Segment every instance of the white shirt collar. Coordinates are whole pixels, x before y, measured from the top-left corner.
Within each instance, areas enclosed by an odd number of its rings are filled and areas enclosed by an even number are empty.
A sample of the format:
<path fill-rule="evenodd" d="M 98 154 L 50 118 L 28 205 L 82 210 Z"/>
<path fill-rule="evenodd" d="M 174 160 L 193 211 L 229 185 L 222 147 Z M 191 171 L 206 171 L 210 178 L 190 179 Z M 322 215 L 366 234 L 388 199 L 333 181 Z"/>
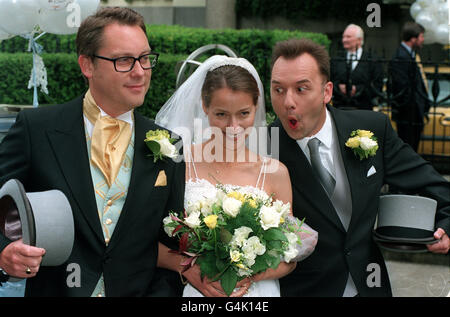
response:
<path fill-rule="evenodd" d="M 326 113 L 326 118 L 324 123 L 322 127 L 319 131 L 319 132 L 312 136 L 303 138 L 304 139 L 297 140 L 297 142 L 305 154 L 306 152 L 309 159 L 309 150 L 307 145 L 309 141 L 313 138 L 318 138 L 321 142 L 321 146 L 322 144 L 329 150 L 331 150 L 331 147 L 333 143 L 333 131 L 331 119 L 331 116 L 327 108 Z"/>
<path fill-rule="evenodd" d="M 406 44 L 406 43 L 402 41 L 401 44 L 410 54 L 410 55 L 414 57 L 415 55 L 415 53 L 411 47 Z"/>
<path fill-rule="evenodd" d="M 362 47 L 360 47 L 355 51 L 357 52 L 348 52 L 347 50 L 347 59 L 350 59 L 351 54 L 356 54 L 356 60 L 360 60 L 362 55 L 363 50 Z"/>

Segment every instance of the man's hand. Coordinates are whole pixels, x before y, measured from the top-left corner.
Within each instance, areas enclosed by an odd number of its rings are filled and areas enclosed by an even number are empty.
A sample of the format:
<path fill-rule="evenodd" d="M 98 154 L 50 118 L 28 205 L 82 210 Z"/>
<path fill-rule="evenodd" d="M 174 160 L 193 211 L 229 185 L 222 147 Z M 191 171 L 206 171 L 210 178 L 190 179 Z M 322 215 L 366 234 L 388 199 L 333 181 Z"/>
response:
<path fill-rule="evenodd" d="M 338 86 L 341 92 L 342 92 L 345 96 L 347 92 L 346 91 L 346 85 L 344 84 L 339 84 Z M 354 85 L 352 85 L 351 96 L 354 96 L 356 93 L 356 86 Z"/>
<path fill-rule="evenodd" d="M 427 245 L 427 247 L 430 252 L 442 254 L 446 254 L 449 252 L 450 246 L 450 239 L 449 237 L 442 228 L 438 228 L 436 232 L 434 234 L 434 238 L 440 240 L 439 242 L 429 245 Z"/>
<path fill-rule="evenodd" d="M 21 239 L 11 243 L 6 247 L 3 250 L 0 254 L 0 267 L 9 275 L 15 277 L 21 278 L 25 278 L 34 277 L 39 270 L 40 265 L 43 257 L 45 253 L 45 249 L 44 249 L 23 244 Z M 27 273 L 28 267 L 31 272 Z"/>

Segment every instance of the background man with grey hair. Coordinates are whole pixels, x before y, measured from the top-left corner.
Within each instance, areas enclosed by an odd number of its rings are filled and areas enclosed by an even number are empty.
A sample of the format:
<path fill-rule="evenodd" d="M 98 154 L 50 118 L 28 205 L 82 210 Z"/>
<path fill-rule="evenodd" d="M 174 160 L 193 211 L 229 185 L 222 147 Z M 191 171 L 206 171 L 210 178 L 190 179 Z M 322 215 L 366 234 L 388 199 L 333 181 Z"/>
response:
<path fill-rule="evenodd" d="M 382 69 L 380 64 L 373 60 L 377 58 L 370 52 L 363 49 L 364 35 L 362 28 L 354 24 L 349 24 L 346 28 L 342 36 L 342 42 L 344 50 L 331 62 L 331 78 L 334 85 L 334 90 L 333 105 L 337 107 L 345 107 L 371 110 L 374 105 L 375 91 L 381 91 L 382 87 Z"/>

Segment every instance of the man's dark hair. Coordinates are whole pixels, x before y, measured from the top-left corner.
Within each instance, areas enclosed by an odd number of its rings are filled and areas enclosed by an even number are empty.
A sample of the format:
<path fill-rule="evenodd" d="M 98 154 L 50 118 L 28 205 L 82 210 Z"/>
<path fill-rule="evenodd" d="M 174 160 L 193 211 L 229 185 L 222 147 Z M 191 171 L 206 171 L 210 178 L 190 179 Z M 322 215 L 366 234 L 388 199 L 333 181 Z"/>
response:
<path fill-rule="evenodd" d="M 309 39 L 302 38 L 304 39 L 291 39 L 283 41 L 276 43 L 273 49 L 272 55 L 271 66 L 272 70 L 275 63 L 278 58 L 282 57 L 286 59 L 294 59 L 306 53 L 312 56 L 316 60 L 320 72 L 324 77 L 326 81 L 330 81 L 330 60 L 329 55 L 324 46 L 318 44 Z"/>
<path fill-rule="evenodd" d="M 139 26 L 146 34 L 146 28 L 143 16 L 131 9 L 118 7 L 106 7 L 100 9 L 94 14 L 86 18 L 81 24 L 77 33 L 76 42 L 77 54 L 79 55 L 94 56 L 102 45 L 103 34 L 104 28 L 108 25 L 115 23 L 131 26 Z"/>
<path fill-rule="evenodd" d="M 417 38 L 420 34 L 425 32 L 425 30 L 423 26 L 415 22 L 406 22 L 403 27 L 402 30 L 402 40 L 406 42 L 408 41 L 412 38 Z"/>

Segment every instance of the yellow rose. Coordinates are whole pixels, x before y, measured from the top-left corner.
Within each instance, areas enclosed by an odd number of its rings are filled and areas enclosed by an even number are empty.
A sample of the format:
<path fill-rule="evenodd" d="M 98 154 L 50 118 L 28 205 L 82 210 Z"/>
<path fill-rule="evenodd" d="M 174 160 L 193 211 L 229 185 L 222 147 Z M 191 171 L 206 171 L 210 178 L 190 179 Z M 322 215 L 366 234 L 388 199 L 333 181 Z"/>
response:
<path fill-rule="evenodd" d="M 241 253 L 239 251 L 235 250 L 230 250 L 230 256 L 231 262 L 239 262 L 241 257 Z"/>
<path fill-rule="evenodd" d="M 247 200 L 248 204 L 253 208 L 257 208 L 257 205 L 255 200 L 251 198 Z"/>
<path fill-rule="evenodd" d="M 227 196 L 233 198 L 242 202 L 246 201 L 245 200 L 245 198 L 243 194 L 236 191 L 232 191 L 234 192 L 230 192 Z"/>
<path fill-rule="evenodd" d="M 351 148 L 355 148 L 359 147 L 360 143 L 360 137 L 358 136 L 350 138 L 349 138 L 345 144 L 346 146 Z"/>
<path fill-rule="evenodd" d="M 363 137 L 371 138 L 373 135 L 374 134 L 370 131 L 366 130 L 358 130 L 358 136 Z"/>
<path fill-rule="evenodd" d="M 217 224 L 217 220 L 218 216 L 216 215 L 210 215 L 204 218 L 204 222 L 210 229 L 214 229 L 215 228 Z"/>

